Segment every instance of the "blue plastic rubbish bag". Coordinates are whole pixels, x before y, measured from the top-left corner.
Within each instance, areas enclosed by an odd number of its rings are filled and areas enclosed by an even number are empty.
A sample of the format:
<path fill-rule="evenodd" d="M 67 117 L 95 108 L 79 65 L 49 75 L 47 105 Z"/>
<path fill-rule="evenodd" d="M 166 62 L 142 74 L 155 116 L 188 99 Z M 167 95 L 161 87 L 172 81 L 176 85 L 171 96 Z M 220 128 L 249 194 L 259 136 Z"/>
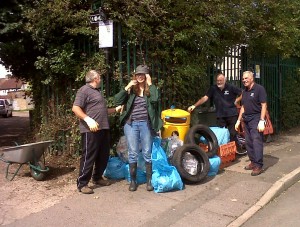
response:
<path fill-rule="evenodd" d="M 106 168 L 104 172 L 104 176 L 110 179 L 123 179 L 125 178 L 124 171 L 126 163 L 125 163 L 118 157 L 110 157 L 108 161 L 108 163 Z"/>
<path fill-rule="evenodd" d="M 230 134 L 228 129 L 224 127 L 225 128 L 219 127 L 210 127 L 210 128 L 214 133 L 216 136 L 218 143 L 219 146 L 225 144 L 229 143 L 230 141 Z M 200 138 L 200 142 L 205 143 L 203 144 L 207 144 L 207 143 L 206 139 L 202 136 Z"/>
<path fill-rule="evenodd" d="M 166 154 L 165 153 L 163 149 L 160 145 L 161 144 L 161 140 L 159 137 L 155 137 L 153 142 L 152 151 L 152 168 L 153 172 L 152 177 L 152 184 L 156 193 L 172 191 L 178 190 L 182 190 L 183 188 L 183 183 L 181 178 L 177 170 L 174 166 L 169 165 Z"/>
<path fill-rule="evenodd" d="M 211 158 L 209 158 L 210 166 L 209 172 L 208 172 L 207 176 L 214 176 L 218 174 L 216 173 L 218 173 L 221 162 L 221 158 L 219 156 L 215 155 Z"/>

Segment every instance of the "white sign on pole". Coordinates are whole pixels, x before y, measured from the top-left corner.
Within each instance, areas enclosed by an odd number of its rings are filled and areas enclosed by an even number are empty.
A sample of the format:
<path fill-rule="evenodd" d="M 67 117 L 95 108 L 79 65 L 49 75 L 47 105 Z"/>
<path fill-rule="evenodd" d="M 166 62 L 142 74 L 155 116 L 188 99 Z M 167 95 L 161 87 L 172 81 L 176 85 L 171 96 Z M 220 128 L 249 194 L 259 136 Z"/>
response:
<path fill-rule="evenodd" d="M 107 20 L 109 21 L 99 21 L 99 48 L 102 48 L 113 47 L 113 21 L 111 20 Z"/>

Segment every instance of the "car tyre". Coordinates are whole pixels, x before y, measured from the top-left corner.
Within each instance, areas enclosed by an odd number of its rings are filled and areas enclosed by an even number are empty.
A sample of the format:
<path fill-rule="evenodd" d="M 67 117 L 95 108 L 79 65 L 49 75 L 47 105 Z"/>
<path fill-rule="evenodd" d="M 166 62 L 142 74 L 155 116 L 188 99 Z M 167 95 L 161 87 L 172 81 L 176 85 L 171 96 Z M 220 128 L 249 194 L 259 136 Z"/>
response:
<path fill-rule="evenodd" d="M 173 163 L 184 182 L 192 184 L 197 183 L 205 179 L 209 171 L 210 165 L 208 157 L 205 151 L 203 151 L 200 147 L 195 144 L 185 144 L 182 146 L 177 148 L 172 158 L 172 163 Z M 198 162 L 196 173 L 197 174 L 190 174 L 189 172 L 184 165 L 184 158 L 187 152 L 188 152 L 193 155 Z"/>
<path fill-rule="evenodd" d="M 207 126 L 201 124 L 197 124 L 190 128 L 185 137 L 184 143 L 187 144 L 191 143 L 192 144 L 196 144 L 198 145 L 200 141 L 200 137 L 203 136 L 208 143 L 208 150 L 206 153 L 209 159 L 210 158 L 211 158 L 217 154 L 218 150 L 219 147 L 217 138 L 213 131 Z"/>

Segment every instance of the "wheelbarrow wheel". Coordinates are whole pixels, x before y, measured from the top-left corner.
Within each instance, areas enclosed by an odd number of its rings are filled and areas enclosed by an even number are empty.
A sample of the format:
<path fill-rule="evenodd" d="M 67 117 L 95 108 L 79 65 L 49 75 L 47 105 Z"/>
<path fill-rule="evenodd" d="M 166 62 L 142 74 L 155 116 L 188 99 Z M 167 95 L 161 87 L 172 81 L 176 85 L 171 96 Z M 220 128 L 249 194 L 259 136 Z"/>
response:
<path fill-rule="evenodd" d="M 38 181 L 42 181 L 45 177 L 45 172 L 43 172 L 36 170 L 39 169 L 44 170 L 46 169 L 44 163 L 42 161 L 38 161 L 35 166 L 37 169 L 35 169 L 31 167 L 30 166 L 30 171 L 31 175 L 34 179 Z"/>

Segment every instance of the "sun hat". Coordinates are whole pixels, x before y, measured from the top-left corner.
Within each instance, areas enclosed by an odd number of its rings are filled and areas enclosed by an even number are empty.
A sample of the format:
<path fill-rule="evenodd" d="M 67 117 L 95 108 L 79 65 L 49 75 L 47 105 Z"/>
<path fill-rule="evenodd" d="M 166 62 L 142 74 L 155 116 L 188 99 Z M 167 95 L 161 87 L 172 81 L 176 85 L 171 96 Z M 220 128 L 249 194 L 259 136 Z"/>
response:
<path fill-rule="evenodd" d="M 134 74 L 149 74 L 149 69 L 147 65 L 141 65 L 137 66 L 137 67 Z"/>

